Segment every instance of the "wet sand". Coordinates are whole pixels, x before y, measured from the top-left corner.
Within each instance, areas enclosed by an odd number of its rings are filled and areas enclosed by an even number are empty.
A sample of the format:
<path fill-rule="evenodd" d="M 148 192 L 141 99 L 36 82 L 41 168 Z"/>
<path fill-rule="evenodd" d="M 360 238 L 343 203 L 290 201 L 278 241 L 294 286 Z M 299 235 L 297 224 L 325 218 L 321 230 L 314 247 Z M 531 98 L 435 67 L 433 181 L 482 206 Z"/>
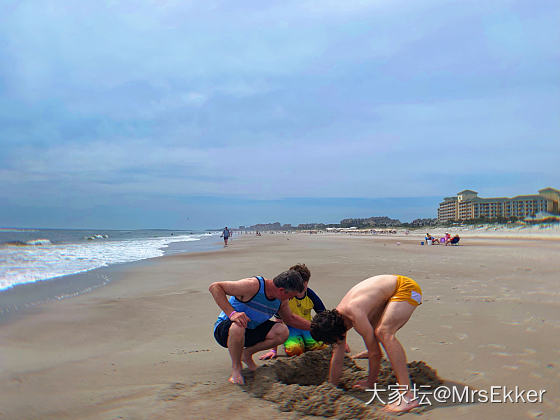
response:
<path fill-rule="evenodd" d="M 258 368 L 254 373 L 247 372 L 245 389 L 252 395 L 278 404 L 278 410 L 286 412 L 295 412 L 300 415 L 310 415 L 322 417 L 334 417 L 340 419 L 384 419 L 388 415 L 382 411 L 383 403 L 388 401 L 390 393 L 385 391 L 396 385 L 396 379 L 387 360 L 383 358 L 376 388 L 382 390 L 374 399 L 372 393 L 352 388 L 356 382 L 367 378 L 367 370 L 361 367 L 348 357 L 345 357 L 343 373 L 338 387 L 327 383 L 331 353 L 331 348 L 309 352 L 297 357 L 278 359 Z M 413 362 L 408 364 L 411 381 L 421 390 L 433 390 L 444 383 L 436 374 L 438 373 L 422 362 Z M 413 412 L 418 413 L 425 411 L 426 407 L 417 407 Z"/>
<path fill-rule="evenodd" d="M 454 419 L 548 419 L 560 416 L 560 290 L 560 240 L 464 238 L 459 247 L 420 247 L 416 238 L 366 237 L 340 235 L 266 234 L 261 237 L 236 237 L 229 248 L 213 252 L 167 256 L 121 270 L 116 281 L 87 294 L 31 308 L 0 325 L 0 419 L 181 419 L 200 418 L 287 419 L 312 418 L 322 412 L 281 411 L 283 402 L 258 397 L 249 382 L 267 376 L 265 368 L 259 369 L 245 387 L 229 385 L 230 357 L 212 338 L 212 325 L 219 311 L 207 290 L 211 281 L 232 280 L 259 274 L 272 277 L 296 262 L 305 262 L 313 272 L 310 284 L 329 308 L 335 306 L 350 286 L 374 274 L 395 273 L 410 276 L 420 284 L 424 292 L 424 301 L 398 335 L 410 361 L 425 361 L 443 380 L 478 389 L 490 389 L 491 385 L 547 390 L 541 404 L 459 404 L 427 407 L 418 414 L 407 414 L 399 418 Z M 264 380 L 269 386 L 322 387 L 316 395 L 340 391 L 316 384 L 306 385 Z M 343 418 L 340 406 L 320 400 L 314 406 L 328 410 L 321 414 Z M 359 336 L 353 332 L 348 335 L 351 348 L 357 352 L 364 347 Z M 342 389 L 336 398 L 355 398 L 359 412 L 364 401 Z M 357 361 L 358 366 L 365 367 L 365 361 Z M 279 358 L 292 365 L 296 361 Z"/>

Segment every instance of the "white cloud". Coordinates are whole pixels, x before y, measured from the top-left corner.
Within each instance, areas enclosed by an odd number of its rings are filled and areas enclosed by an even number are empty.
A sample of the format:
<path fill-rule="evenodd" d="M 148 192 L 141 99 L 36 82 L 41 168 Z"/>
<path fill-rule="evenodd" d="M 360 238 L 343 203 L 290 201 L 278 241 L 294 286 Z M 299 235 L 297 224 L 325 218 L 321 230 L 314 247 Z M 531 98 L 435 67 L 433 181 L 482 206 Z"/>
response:
<path fill-rule="evenodd" d="M 378 196 L 436 194 L 450 185 L 444 173 L 451 162 L 460 181 L 485 173 L 512 179 L 510 167 L 535 171 L 552 185 L 558 180 L 554 159 L 558 152 L 558 57 L 553 47 L 560 34 L 554 20 L 558 7 L 528 6 L 504 0 L 493 2 L 318 1 L 262 3 L 160 1 L 76 3 L 52 0 L 39 2 L 23 1 L 0 14 L 0 82 L 3 89 L 0 101 L 0 169 L 3 193 L 22 200 L 32 197 L 114 197 L 120 194 L 232 195 L 258 197 Z"/>

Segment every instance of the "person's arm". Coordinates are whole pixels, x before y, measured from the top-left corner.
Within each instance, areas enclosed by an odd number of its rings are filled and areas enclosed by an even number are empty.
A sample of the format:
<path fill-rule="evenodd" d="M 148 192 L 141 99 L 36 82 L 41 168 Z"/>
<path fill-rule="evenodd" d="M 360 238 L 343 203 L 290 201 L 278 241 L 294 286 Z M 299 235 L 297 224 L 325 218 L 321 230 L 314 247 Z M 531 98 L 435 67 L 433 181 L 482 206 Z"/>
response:
<path fill-rule="evenodd" d="M 377 379 L 379 373 L 381 356 L 381 351 L 377 340 L 374 333 L 374 329 L 365 313 L 359 313 L 354 316 L 354 328 L 362 337 L 368 353 L 369 371 L 367 380 L 358 382 L 354 387 L 363 388 L 369 388 L 373 387 Z"/>
<path fill-rule="evenodd" d="M 259 281 L 255 278 L 249 278 L 236 281 L 230 281 L 214 282 L 209 286 L 209 290 L 218 306 L 223 310 L 226 315 L 231 315 L 230 320 L 237 323 L 244 328 L 250 320 L 248 316 L 243 312 L 236 312 L 232 305 L 228 301 L 227 296 L 235 296 L 241 300 L 246 300 L 255 295 L 259 289 Z"/>
<path fill-rule="evenodd" d="M 342 340 L 333 345 L 333 349 L 330 366 L 329 375 L 329 382 L 334 385 L 338 384 L 342 375 L 346 343 L 346 334 Z"/>
<path fill-rule="evenodd" d="M 311 322 L 303 318 L 292 313 L 289 307 L 288 300 L 284 300 L 281 304 L 278 313 L 282 319 L 287 325 L 300 329 L 309 331 L 310 329 Z"/>
<path fill-rule="evenodd" d="M 312 289 L 308 288 L 307 289 L 307 295 L 311 300 L 313 304 L 313 308 L 316 313 L 319 313 L 325 311 L 326 309 L 323 303 L 319 297 Z"/>

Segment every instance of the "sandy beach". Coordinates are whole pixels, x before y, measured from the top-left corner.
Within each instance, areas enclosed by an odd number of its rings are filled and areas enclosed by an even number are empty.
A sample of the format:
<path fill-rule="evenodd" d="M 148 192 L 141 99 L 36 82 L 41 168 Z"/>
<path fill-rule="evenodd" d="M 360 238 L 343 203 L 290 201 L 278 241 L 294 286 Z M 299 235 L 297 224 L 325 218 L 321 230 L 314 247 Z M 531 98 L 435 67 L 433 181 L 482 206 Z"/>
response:
<path fill-rule="evenodd" d="M 479 389 L 502 386 L 545 391 L 542 403 L 499 403 L 453 404 L 429 408 L 419 414 L 409 413 L 400 418 L 451 419 L 560 419 L 560 293 L 558 286 L 560 267 L 560 241 L 552 234 L 547 240 L 519 237 L 483 237 L 475 234 L 462 236 L 461 246 L 420 246 L 418 236 L 375 236 L 283 234 L 235 237 L 230 247 L 216 251 L 167 256 L 120 267 L 114 282 L 79 296 L 36 306 L 0 324 L 0 419 L 217 419 L 289 419 L 310 418 L 299 412 L 280 412 L 278 404 L 256 397 L 245 388 L 227 383 L 231 363 L 227 351 L 215 342 L 211 329 L 219 311 L 207 289 L 212 281 L 233 280 L 261 274 L 270 278 L 297 262 L 304 262 L 312 271 L 310 285 L 331 309 L 352 285 L 372 275 L 394 273 L 413 277 L 423 288 L 424 301 L 398 335 L 406 350 L 409 361 L 425 361 L 444 380 Z M 353 352 L 364 349 L 360 337 L 352 331 L 348 339 Z"/>

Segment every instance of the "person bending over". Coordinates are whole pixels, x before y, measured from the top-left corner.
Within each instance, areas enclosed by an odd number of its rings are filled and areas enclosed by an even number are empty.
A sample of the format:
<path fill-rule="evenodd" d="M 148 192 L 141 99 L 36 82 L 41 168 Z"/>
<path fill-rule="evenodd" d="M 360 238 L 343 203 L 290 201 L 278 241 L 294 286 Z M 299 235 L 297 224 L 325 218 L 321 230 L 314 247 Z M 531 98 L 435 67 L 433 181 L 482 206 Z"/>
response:
<path fill-rule="evenodd" d="M 264 350 L 285 342 L 289 335 L 288 327 L 283 323 L 276 323 L 269 320 L 276 312 L 281 316 L 285 323 L 296 328 L 309 330 L 311 322 L 291 313 L 287 300 L 305 291 L 303 281 L 298 271 L 289 270 L 279 274 L 273 279 L 266 279 L 260 276 L 233 281 L 214 282 L 209 286 L 209 290 L 217 304 L 222 310 L 214 326 L 214 337 L 221 346 L 228 348 L 232 362 L 232 374 L 229 379 L 230 383 L 243 384 L 244 379 L 241 373 L 242 361 L 253 371 L 257 368 L 251 356 L 256 352 Z"/>
<path fill-rule="evenodd" d="M 406 389 L 402 399 L 386 406 L 385 410 L 389 412 L 404 412 L 418 406 L 418 401 L 413 399 L 413 395 L 410 389 L 410 380 L 407 367 L 405 351 L 394 334 L 407 322 L 417 306 L 422 303 L 422 292 L 418 284 L 410 278 L 398 275 L 379 275 L 367 279 L 354 286 L 343 298 L 335 309 L 322 312 L 314 317 L 311 324 L 311 335 L 315 340 L 334 345 L 330 366 L 329 381 L 336 385 L 340 380 L 342 372 L 347 330 L 354 328 L 362 337 L 367 349 L 369 364 L 368 379 L 356 383 L 354 387 L 363 389 L 374 388 L 380 368 L 381 353 L 379 342 L 383 346 L 390 361 L 398 383 Z"/>

